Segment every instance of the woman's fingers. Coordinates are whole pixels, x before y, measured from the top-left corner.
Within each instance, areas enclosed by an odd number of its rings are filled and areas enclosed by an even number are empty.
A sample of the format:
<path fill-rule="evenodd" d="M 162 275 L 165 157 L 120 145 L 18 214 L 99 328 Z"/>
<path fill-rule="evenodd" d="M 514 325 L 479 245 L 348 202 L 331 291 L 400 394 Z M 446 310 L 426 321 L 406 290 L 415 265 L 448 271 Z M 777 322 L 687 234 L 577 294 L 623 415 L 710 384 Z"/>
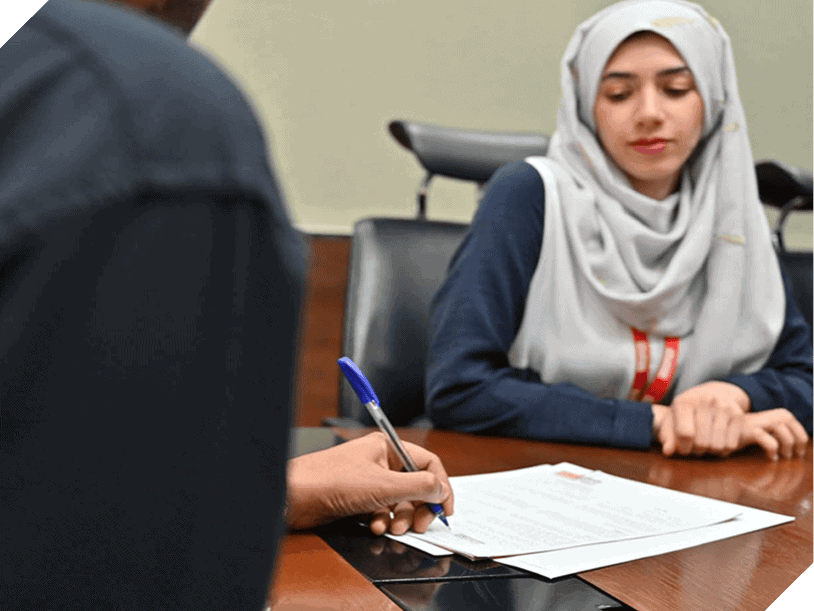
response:
<path fill-rule="evenodd" d="M 662 445 L 662 451 L 665 456 L 672 456 L 676 451 L 676 440 L 674 426 L 674 418 L 671 410 L 665 410 L 659 431 L 658 437 Z"/>
<path fill-rule="evenodd" d="M 701 456 L 707 453 L 710 448 L 716 425 L 721 423 L 714 413 L 704 409 L 695 409 L 695 434 L 693 442 L 692 453 L 696 456 Z"/>
<path fill-rule="evenodd" d="M 761 426 L 750 427 L 747 446 L 750 443 L 754 443 L 761 446 L 771 460 L 777 460 L 778 458 L 779 442 L 775 437 Z"/>
<path fill-rule="evenodd" d="M 738 413 L 727 413 L 719 412 L 713 415 L 713 423 L 710 442 L 708 448 L 708 453 L 716 456 L 725 457 L 738 450 L 745 419 L 745 415 Z"/>
<path fill-rule="evenodd" d="M 682 455 L 687 455 L 691 453 L 694 445 L 696 428 L 695 425 L 695 411 L 691 405 L 683 402 L 675 402 L 672 409 L 673 414 L 675 439 L 677 452 Z"/>
<path fill-rule="evenodd" d="M 783 408 L 778 408 L 771 410 L 746 415 L 747 423 L 744 427 L 741 446 L 758 443 L 774 461 L 781 455 L 790 459 L 793 455 L 804 456 L 808 439 L 808 435 L 803 427 L 789 411 Z"/>
<path fill-rule="evenodd" d="M 747 416 L 735 405 L 724 405 L 719 401 L 717 409 L 713 409 L 702 406 L 693 407 L 685 404 L 673 409 L 675 425 L 676 454 L 700 456 L 706 455 L 727 456 L 747 444 L 741 443 L 741 433 L 744 428 Z M 785 435 L 778 440 L 784 448 L 788 446 L 789 441 Z M 684 428 L 684 438 L 678 432 L 679 422 Z M 691 414 L 692 427 L 687 426 L 688 414 Z M 764 420 L 761 424 L 764 431 L 769 420 Z M 797 448 L 796 431 L 792 447 Z M 692 430 L 692 437 L 687 437 Z"/>
<path fill-rule="evenodd" d="M 733 422 L 744 417 L 751 407 L 749 396 L 736 385 L 723 382 L 711 381 L 693 387 L 677 395 L 672 401 L 671 408 L 673 413 L 676 444 L 676 452 L 681 455 L 692 454 L 698 456 L 706 454 L 727 455 L 739 447 L 740 435 L 735 433 L 738 427 L 743 427 L 743 422 Z"/>
<path fill-rule="evenodd" d="M 791 413 L 783 408 L 782 420 L 773 425 L 770 430 L 780 442 L 781 446 L 781 454 L 786 458 L 791 458 L 795 456 L 801 457 L 805 455 L 805 450 L 808 439 L 808 435 L 804 428 Z"/>
<path fill-rule="evenodd" d="M 789 427 L 794 437 L 794 455 L 798 457 L 804 457 L 809 439 L 807 432 L 801 423 L 789 412 Z"/>
<path fill-rule="evenodd" d="M 793 434 L 786 422 L 780 422 L 770 426 L 769 431 L 778 442 L 779 443 L 778 454 L 785 458 L 792 458 L 795 447 L 795 439 Z"/>
<path fill-rule="evenodd" d="M 726 429 L 725 444 L 723 456 L 728 456 L 739 449 L 744 423 L 744 418 L 730 419 Z"/>
<path fill-rule="evenodd" d="M 728 434 L 734 419 L 719 415 L 715 417 L 714 424 L 709 445 L 709 452 L 718 456 L 726 456 L 729 452 L 727 445 Z"/>

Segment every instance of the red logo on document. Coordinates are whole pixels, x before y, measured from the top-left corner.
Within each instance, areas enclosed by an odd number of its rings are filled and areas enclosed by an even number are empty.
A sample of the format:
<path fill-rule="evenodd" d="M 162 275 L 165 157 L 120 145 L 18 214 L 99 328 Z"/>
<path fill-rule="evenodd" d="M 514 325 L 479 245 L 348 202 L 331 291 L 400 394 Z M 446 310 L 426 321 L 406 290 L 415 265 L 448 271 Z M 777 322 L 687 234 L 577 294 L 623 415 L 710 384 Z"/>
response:
<path fill-rule="evenodd" d="M 557 472 L 557 475 L 568 478 L 569 479 L 574 479 L 574 480 L 583 478 L 585 476 L 576 474 L 566 471 L 559 471 L 561 472 Z"/>
<path fill-rule="evenodd" d="M 562 471 L 556 472 L 556 475 L 569 479 L 574 480 L 579 480 L 583 484 L 597 484 L 601 483 L 601 480 L 584 475 L 577 474 L 567 471 Z"/>

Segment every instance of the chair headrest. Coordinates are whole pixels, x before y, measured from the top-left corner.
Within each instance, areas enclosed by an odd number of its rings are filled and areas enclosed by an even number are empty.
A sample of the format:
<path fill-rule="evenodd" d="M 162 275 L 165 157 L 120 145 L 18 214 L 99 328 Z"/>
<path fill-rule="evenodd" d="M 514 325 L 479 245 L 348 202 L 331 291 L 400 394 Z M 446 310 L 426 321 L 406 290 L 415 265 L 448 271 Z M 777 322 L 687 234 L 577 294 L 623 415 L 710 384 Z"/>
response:
<path fill-rule="evenodd" d="M 799 168 L 774 160 L 765 160 L 757 163 L 756 168 L 759 193 L 762 202 L 780 208 L 796 197 L 803 197 L 805 201 L 798 209 L 812 210 L 812 171 Z"/>
<path fill-rule="evenodd" d="M 400 144 L 414 153 L 423 167 L 430 173 L 482 183 L 486 182 L 496 170 L 508 163 L 531 156 L 546 155 L 550 137 L 529 133 L 499 133 L 468 130 L 397 120 L 389 123 L 389 131 Z"/>
<path fill-rule="evenodd" d="M 428 172 L 454 178 L 485 183 L 497 169 L 508 163 L 531 156 L 546 155 L 550 138 L 542 134 L 507 132 L 487 132 L 447 127 L 402 120 L 393 120 L 389 125 L 390 134 L 404 147 L 414 153 L 421 164 Z M 757 163 L 756 168 L 760 198 L 764 203 L 781 208 L 795 197 L 802 196 L 805 200 L 799 209 L 812 210 L 812 171 L 773 160 L 765 160 Z"/>

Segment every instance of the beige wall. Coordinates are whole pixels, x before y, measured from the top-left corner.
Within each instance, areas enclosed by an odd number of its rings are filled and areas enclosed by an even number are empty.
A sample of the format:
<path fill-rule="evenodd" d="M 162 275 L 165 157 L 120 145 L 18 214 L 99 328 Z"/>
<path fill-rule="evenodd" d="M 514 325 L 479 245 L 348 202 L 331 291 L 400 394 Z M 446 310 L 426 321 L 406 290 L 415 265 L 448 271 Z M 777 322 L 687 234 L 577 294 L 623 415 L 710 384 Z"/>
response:
<path fill-rule="evenodd" d="M 480 0 L 291 0 L 215 0 L 191 37 L 194 42 L 219 60 L 250 95 L 270 136 L 269 148 L 280 175 L 294 222 L 305 231 L 320 233 L 348 233 L 356 220 L 369 215 L 411 216 L 415 190 L 423 174 L 415 159 L 389 136 L 385 126 L 394 118 L 488 130 L 553 131 L 559 97 L 559 61 L 576 25 L 611 1 L 535 2 Z M 703 4 L 725 26 L 732 40 L 755 158 L 773 158 L 812 168 L 812 4 L 810 0 L 711 0 Z M 429 217 L 469 221 L 474 210 L 474 187 L 451 180 L 437 180 L 430 191 Z M 798 232 L 810 242 L 810 218 L 799 225 Z"/>

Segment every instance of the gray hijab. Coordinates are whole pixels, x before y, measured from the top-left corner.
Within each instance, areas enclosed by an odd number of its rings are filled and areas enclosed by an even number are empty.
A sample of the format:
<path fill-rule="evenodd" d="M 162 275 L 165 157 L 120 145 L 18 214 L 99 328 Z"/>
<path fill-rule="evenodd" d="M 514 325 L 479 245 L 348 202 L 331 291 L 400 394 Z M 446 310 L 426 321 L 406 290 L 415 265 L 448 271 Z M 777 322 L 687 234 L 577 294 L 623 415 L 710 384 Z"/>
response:
<path fill-rule="evenodd" d="M 680 356 L 669 394 L 733 373 L 754 373 L 770 356 L 784 323 L 785 296 L 767 222 L 759 201 L 754 166 L 729 38 L 718 22 L 699 5 L 679 0 L 626 0 L 600 11 L 578 27 L 562 58 L 562 100 L 548 157 L 525 160 L 540 172 L 545 186 L 545 227 L 540 258 L 529 289 L 523 321 L 508 358 L 515 367 L 536 369 L 545 383 L 572 382 L 602 397 L 627 397 L 636 368 L 631 327 L 648 332 L 652 353 L 651 381 L 659 365 L 665 336 L 681 338 Z M 703 136 L 698 150 L 684 171 L 679 192 L 658 202 L 632 189 L 626 177 L 603 152 L 596 137 L 592 111 L 602 70 L 617 46 L 631 34 L 651 30 L 671 42 L 691 69 L 704 103 Z"/>

